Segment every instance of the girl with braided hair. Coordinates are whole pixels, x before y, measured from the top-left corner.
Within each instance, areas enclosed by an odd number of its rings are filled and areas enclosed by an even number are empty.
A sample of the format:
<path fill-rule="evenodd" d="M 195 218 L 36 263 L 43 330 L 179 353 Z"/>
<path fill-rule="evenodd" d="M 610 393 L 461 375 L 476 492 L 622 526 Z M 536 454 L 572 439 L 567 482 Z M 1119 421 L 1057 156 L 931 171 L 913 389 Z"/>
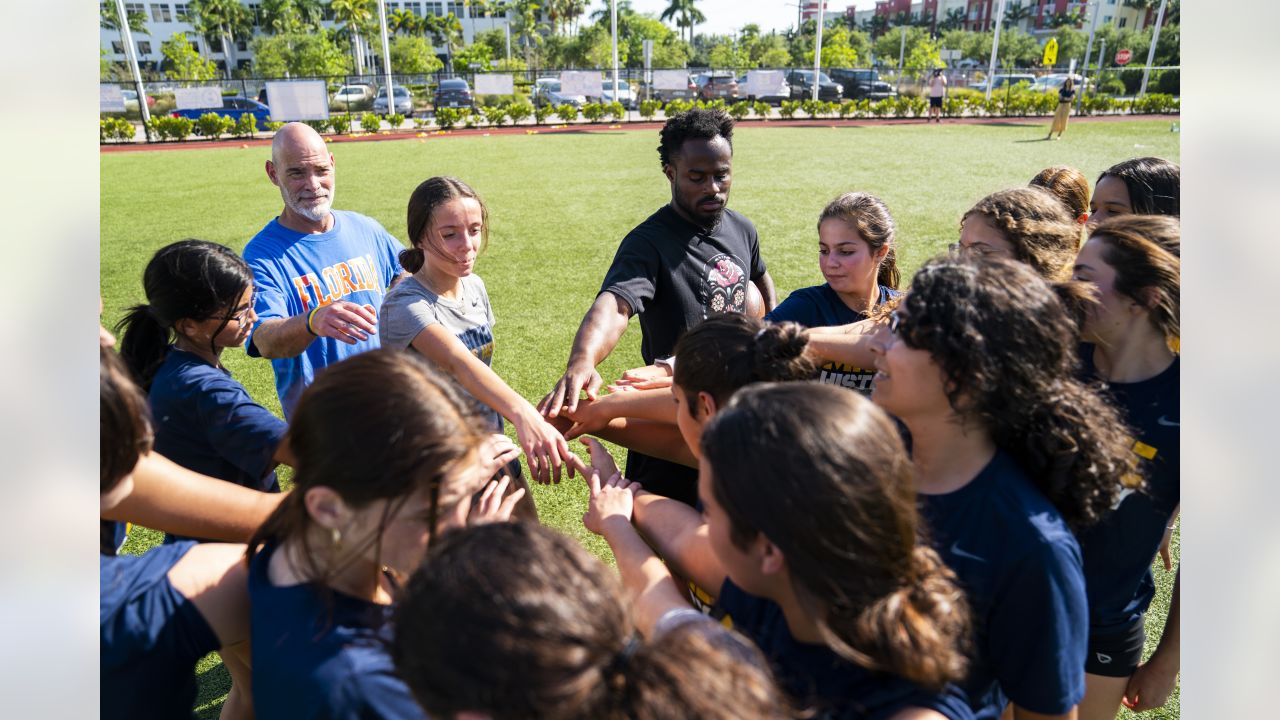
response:
<path fill-rule="evenodd" d="M 976 203 L 962 217 L 960 239 L 952 248 L 962 253 L 1010 258 L 1029 265 L 1040 276 L 1052 282 L 1066 280 L 1070 275 L 1072 263 L 1081 243 L 1082 231 L 1059 199 L 1043 187 L 1030 186 L 1012 188 L 992 193 Z"/>

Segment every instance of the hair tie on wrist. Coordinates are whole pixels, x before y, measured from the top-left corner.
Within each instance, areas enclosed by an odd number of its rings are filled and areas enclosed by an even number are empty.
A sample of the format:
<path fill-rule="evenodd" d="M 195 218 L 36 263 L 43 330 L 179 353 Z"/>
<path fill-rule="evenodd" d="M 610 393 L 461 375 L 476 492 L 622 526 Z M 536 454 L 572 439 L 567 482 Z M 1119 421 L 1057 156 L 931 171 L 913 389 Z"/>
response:
<path fill-rule="evenodd" d="M 308 313 L 306 323 L 306 328 L 311 335 L 318 337 L 318 334 L 313 328 L 312 324 L 314 316 L 321 306 L 317 306 Z"/>

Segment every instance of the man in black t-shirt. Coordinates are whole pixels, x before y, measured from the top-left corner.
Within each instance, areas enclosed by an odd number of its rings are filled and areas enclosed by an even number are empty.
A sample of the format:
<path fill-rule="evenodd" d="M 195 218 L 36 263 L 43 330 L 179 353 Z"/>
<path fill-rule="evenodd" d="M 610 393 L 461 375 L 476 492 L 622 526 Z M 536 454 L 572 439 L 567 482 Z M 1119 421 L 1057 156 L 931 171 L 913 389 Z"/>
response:
<path fill-rule="evenodd" d="M 642 334 L 641 352 L 645 365 L 672 355 L 676 341 L 685 331 L 713 313 L 745 311 L 749 282 L 757 286 L 767 311 L 777 305 L 774 286 L 761 257 L 756 229 L 747 218 L 726 208 L 731 182 L 733 120 L 724 111 L 695 109 L 669 118 L 661 131 L 660 161 L 671 188 L 671 200 L 624 237 L 597 297 L 579 327 L 564 375 L 539 406 L 548 417 L 556 417 L 563 406 L 575 412 L 582 389 L 594 400 L 603 381 L 595 368 L 615 348 L 632 314 L 638 313 Z M 627 476 L 652 491 L 694 504 L 696 497 L 696 470 L 633 452 L 628 455 Z"/>

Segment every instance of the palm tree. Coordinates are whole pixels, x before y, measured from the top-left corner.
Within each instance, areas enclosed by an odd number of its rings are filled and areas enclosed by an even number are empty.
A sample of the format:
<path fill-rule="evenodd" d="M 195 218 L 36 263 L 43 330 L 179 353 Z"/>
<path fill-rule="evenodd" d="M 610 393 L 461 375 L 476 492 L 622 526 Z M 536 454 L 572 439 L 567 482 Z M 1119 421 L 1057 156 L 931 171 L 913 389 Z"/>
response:
<path fill-rule="evenodd" d="M 954 8 L 947 11 L 944 18 L 938 25 L 938 30 L 944 30 L 961 29 L 966 19 L 966 12 L 964 8 Z"/>
<path fill-rule="evenodd" d="M 906 11 L 900 11 L 893 15 L 890 21 L 890 24 L 895 27 L 907 26 L 912 24 L 912 16 L 910 12 Z"/>
<path fill-rule="evenodd" d="M 235 53 L 235 39 L 248 36 L 252 26 L 252 17 L 247 8 L 236 0 L 192 0 L 188 5 L 188 17 L 198 33 L 208 41 L 210 37 L 217 37 L 221 44 L 228 76 L 237 65 Z"/>
<path fill-rule="evenodd" d="M 421 34 L 422 27 L 419 26 L 425 25 L 424 18 L 420 18 L 410 10 L 406 9 L 397 9 L 390 14 L 387 19 L 388 31 L 394 34 L 398 34 L 403 33 L 411 36 Z"/>
<path fill-rule="evenodd" d="M 1049 16 L 1045 21 L 1045 25 L 1050 28 L 1056 28 L 1064 26 L 1079 26 L 1083 24 L 1085 20 L 1085 14 L 1083 10 L 1078 10 L 1073 13 L 1055 13 Z"/>
<path fill-rule="evenodd" d="M 1006 7 L 1003 20 L 1003 27 L 1008 28 L 1018 24 L 1034 15 L 1034 11 L 1029 7 L 1025 7 L 1020 2 L 1016 2 Z"/>
<path fill-rule="evenodd" d="M 881 15 L 875 15 L 863 21 L 862 29 L 867 32 L 873 39 L 877 38 L 889 29 L 890 24 L 887 18 Z"/>
<path fill-rule="evenodd" d="M 609 0 L 604 0 L 602 7 L 592 12 L 589 17 L 593 22 L 609 22 L 610 18 L 610 7 Z M 632 6 L 631 0 L 617 0 L 617 10 L 620 18 L 635 12 Z"/>
<path fill-rule="evenodd" d="M 324 10 L 319 0 L 263 0 L 260 12 L 261 16 L 260 25 L 265 32 L 272 34 L 298 33 L 312 31 L 320 28 Z"/>
<path fill-rule="evenodd" d="M 706 16 L 695 6 L 697 0 L 670 0 L 670 3 L 660 16 L 660 20 L 670 20 L 678 17 L 676 24 L 678 28 L 688 28 L 689 34 L 688 43 L 693 44 L 694 27 L 698 24 L 706 21 Z"/>
<path fill-rule="evenodd" d="M 331 0 L 330 7 L 336 21 L 341 24 L 342 31 L 349 36 L 352 44 L 352 53 L 356 74 L 364 75 L 364 55 L 362 51 L 361 36 L 372 24 L 373 16 L 372 0 Z"/>
<path fill-rule="evenodd" d="M 120 22 L 116 3 L 110 0 L 100 5 L 100 26 L 105 29 L 119 31 L 121 48 L 125 48 L 124 32 Z M 146 17 L 144 12 L 127 12 L 127 26 L 130 31 L 150 35 L 146 25 Z"/>
<path fill-rule="evenodd" d="M 515 0 L 512 9 L 516 12 L 515 23 L 515 29 L 525 50 L 527 63 L 530 59 L 530 54 L 544 41 L 539 31 L 545 26 L 540 17 L 541 5 L 537 0 Z"/>
<path fill-rule="evenodd" d="M 459 19 L 450 11 L 444 16 L 434 16 L 426 19 L 426 30 L 432 34 L 436 42 L 445 45 L 449 71 L 453 72 L 452 59 L 456 49 L 462 45 L 464 40 L 463 28 Z"/>

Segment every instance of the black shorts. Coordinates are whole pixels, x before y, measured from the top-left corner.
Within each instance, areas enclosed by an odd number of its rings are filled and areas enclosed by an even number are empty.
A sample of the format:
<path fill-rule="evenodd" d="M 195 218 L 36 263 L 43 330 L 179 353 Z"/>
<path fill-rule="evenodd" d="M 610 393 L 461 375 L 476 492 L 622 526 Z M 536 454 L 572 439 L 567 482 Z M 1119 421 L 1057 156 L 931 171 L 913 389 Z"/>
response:
<path fill-rule="evenodd" d="M 1085 670 L 1090 674 L 1109 677 L 1130 677 L 1140 663 L 1145 643 L 1144 619 L 1140 619 L 1128 628 L 1105 633 L 1090 633 Z"/>
<path fill-rule="evenodd" d="M 929 98 L 930 102 L 930 107 L 935 108 L 942 108 L 942 104 L 943 98 L 939 96 L 940 97 L 931 97 Z"/>

